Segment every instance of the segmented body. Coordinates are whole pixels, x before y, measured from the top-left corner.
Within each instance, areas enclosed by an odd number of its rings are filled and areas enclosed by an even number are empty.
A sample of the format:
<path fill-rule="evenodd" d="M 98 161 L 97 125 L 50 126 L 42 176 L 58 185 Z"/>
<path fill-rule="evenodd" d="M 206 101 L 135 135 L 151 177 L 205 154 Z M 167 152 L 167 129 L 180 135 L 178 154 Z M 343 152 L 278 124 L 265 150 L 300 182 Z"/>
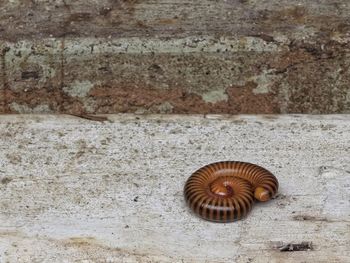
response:
<path fill-rule="evenodd" d="M 190 208 L 199 216 L 209 221 L 224 222 L 229 222 L 241 219 L 247 215 L 252 208 L 255 199 L 262 201 L 268 201 L 278 192 L 278 180 L 273 174 L 264 168 L 254 164 L 242 162 L 230 161 L 225 161 L 207 165 L 201 168 L 192 174 L 187 181 L 184 188 L 184 193 L 186 201 Z"/>

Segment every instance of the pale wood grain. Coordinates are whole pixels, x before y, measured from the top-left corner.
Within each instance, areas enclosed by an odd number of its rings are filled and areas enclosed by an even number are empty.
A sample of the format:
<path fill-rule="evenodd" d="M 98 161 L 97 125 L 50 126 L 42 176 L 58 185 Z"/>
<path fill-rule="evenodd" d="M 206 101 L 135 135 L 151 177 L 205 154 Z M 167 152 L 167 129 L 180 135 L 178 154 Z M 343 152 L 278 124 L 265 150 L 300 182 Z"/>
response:
<path fill-rule="evenodd" d="M 222 115 L 196 116 L 169 116 L 107 115 L 109 121 L 102 122 L 70 116 L 34 115 L 30 116 L 2 115 L 0 122 L 0 262 L 350 262 L 350 115 L 313 116 L 309 115 L 269 116 L 226 116 Z M 272 171 L 280 180 L 280 191 L 276 199 L 264 204 L 256 204 L 246 219 L 235 223 L 221 224 L 206 222 L 192 215 L 184 203 L 182 190 L 187 177 L 198 168 L 208 163 L 221 160 L 239 160 L 257 163 Z M 280 252 L 278 248 L 282 244 L 312 242 L 313 250 L 307 251 Z"/>

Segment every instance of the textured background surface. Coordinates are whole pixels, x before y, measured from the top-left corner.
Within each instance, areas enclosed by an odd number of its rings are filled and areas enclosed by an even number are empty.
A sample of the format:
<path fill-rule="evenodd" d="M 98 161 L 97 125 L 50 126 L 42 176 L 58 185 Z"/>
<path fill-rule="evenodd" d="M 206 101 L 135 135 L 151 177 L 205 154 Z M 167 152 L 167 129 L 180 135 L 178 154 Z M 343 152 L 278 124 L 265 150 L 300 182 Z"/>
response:
<path fill-rule="evenodd" d="M 350 113 L 350 56 L 349 52 L 350 32 L 350 4 L 349 0 L 277 1 L 244 0 L 210 1 L 163 0 L 147 1 L 134 0 L 128 1 L 105 0 L 99 1 L 12 0 L 0 2 L 0 113 L 51 113 L 62 112 L 78 114 L 85 113 L 145 112 L 166 113 Z"/>
<path fill-rule="evenodd" d="M 0 119 L 0 262 L 180 262 L 311 262 L 350 262 L 350 115 L 316 116 L 205 116 L 149 116 L 140 118 L 136 115 L 109 115 L 109 121 L 99 122 L 68 116 L 14 116 L 2 115 Z M 185 205 L 182 190 L 187 177 L 202 165 L 221 160 L 240 160 L 256 163 L 267 168 L 278 177 L 280 184 L 279 195 L 273 200 L 264 204 L 255 204 L 253 210 L 245 220 L 229 224 L 208 223 L 192 215 Z M 313 242 L 313 249 L 309 251 L 280 252 L 278 247 L 285 243 Z"/>

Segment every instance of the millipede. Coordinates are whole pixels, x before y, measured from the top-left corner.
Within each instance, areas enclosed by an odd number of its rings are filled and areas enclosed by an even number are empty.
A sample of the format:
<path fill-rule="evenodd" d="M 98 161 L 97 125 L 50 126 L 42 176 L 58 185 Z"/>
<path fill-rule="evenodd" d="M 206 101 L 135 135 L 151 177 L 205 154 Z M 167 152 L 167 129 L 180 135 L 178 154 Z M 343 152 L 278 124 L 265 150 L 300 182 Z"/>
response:
<path fill-rule="evenodd" d="M 184 187 L 184 194 L 186 202 L 193 212 L 200 217 L 206 220 L 217 222 L 232 222 L 244 218 L 251 210 L 255 200 L 263 202 L 270 200 L 277 193 L 279 184 L 277 178 L 268 170 L 260 166 L 251 163 L 234 161 L 223 161 L 209 164 L 195 171 L 188 179 Z"/>

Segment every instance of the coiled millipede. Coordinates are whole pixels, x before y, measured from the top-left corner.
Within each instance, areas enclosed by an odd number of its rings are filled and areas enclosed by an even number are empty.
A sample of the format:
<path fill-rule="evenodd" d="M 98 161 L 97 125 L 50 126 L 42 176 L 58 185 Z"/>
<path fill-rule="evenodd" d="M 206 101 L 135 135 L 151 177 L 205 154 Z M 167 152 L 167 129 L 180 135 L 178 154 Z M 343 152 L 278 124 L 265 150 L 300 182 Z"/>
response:
<path fill-rule="evenodd" d="M 218 222 L 229 222 L 238 220 L 246 216 L 248 212 L 252 209 L 254 198 L 260 201 L 268 201 L 278 192 L 278 179 L 270 172 L 264 168 L 254 164 L 244 162 L 226 161 L 209 164 L 199 169 L 190 176 L 185 185 L 184 190 L 185 200 L 194 213 L 206 220 Z"/>

